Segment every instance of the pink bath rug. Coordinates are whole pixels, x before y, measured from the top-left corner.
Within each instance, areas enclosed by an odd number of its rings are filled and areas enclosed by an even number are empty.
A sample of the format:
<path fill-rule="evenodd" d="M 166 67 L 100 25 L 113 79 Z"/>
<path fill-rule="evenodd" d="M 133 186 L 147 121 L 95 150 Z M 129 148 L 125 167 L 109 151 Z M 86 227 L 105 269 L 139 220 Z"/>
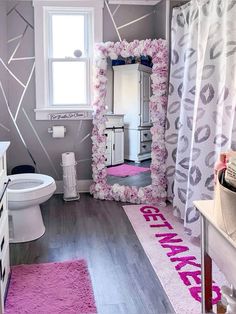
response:
<path fill-rule="evenodd" d="M 173 211 L 171 206 L 162 209 L 149 205 L 128 205 L 123 207 L 145 252 L 151 263 L 174 309 L 176 314 L 201 314 L 201 267 L 200 263 L 201 259 L 199 241 L 191 239 L 184 231 L 183 223 L 177 218 L 173 216 Z M 229 285 L 220 271 L 213 262 L 213 304 L 215 304 L 221 299 L 220 290 L 221 285 Z"/>
<path fill-rule="evenodd" d="M 140 173 L 150 171 L 150 168 L 141 167 L 125 164 L 123 164 L 121 165 L 107 168 L 107 174 L 113 176 L 123 177 L 132 176 L 136 175 Z"/>
<path fill-rule="evenodd" d="M 84 313 L 88 314 L 97 313 L 92 286 L 86 262 L 83 260 L 79 260 L 75 261 L 61 262 L 38 264 L 13 266 L 11 276 L 8 294 L 6 302 L 6 307 L 5 314 L 80 314 Z"/>

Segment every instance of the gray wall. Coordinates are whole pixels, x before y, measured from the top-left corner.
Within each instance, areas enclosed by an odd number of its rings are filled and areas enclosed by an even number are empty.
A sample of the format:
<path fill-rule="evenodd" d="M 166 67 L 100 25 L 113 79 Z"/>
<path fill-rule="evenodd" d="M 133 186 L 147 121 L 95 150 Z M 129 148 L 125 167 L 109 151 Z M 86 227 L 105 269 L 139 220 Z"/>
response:
<path fill-rule="evenodd" d="M 15 166 L 21 164 L 34 164 L 28 152 L 30 152 L 38 167 L 39 172 L 53 176 L 57 180 L 62 180 L 62 170 L 60 164 L 61 158 L 61 154 L 66 151 L 75 151 L 78 164 L 78 175 L 79 179 L 91 179 L 91 141 L 90 136 L 85 137 L 92 132 L 92 121 L 62 121 L 58 123 L 53 123 L 50 121 L 36 121 L 34 112 L 35 106 L 35 78 L 33 74 L 26 88 L 23 88 L 1 65 L 0 70 L 0 79 L 6 93 L 12 114 L 14 115 L 19 107 L 19 113 L 16 120 L 16 125 L 13 124 L 9 114 L 6 109 L 6 105 L 0 89 L 0 104 L 1 108 L 0 121 L 7 129 L 0 126 L 0 140 L 10 139 L 12 143 L 8 155 L 8 160 L 9 172 Z M 7 61 L 15 50 L 20 40 L 20 45 L 15 54 L 15 58 L 30 57 L 34 57 L 34 40 L 33 17 L 33 9 L 31 1 L 7 1 L 7 9 L 4 1 L 0 1 L 0 56 L 15 76 L 26 85 L 30 75 L 34 61 L 34 59 L 24 60 L 12 60 L 8 65 Z M 122 29 L 120 33 L 123 39 L 130 41 L 136 39 L 155 38 L 155 13 L 139 22 Z M 122 5 L 116 13 L 114 17 L 118 27 L 119 26 L 138 18 L 154 10 L 154 7 L 146 6 L 126 6 Z M 106 8 L 104 8 L 104 41 L 117 41 L 118 39 L 116 32 Z M 46 129 L 53 125 L 65 125 L 68 131 L 64 139 L 53 139 Z M 112 73 L 109 73 L 110 91 L 106 102 L 111 106 L 112 102 Z M 21 39 L 11 40 L 22 34 L 25 34 Z M 117 6 L 112 4 L 110 7 L 112 12 Z M 21 138 L 17 130 L 17 126 L 20 132 Z M 10 128 L 10 132 L 6 130 Z"/>
<path fill-rule="evenodd" d="M 166 0 L 162 0 L 161 2 L 156 5 L 155 22 L 155 35 L 157 38 L 161 38 L 166 39 L 166 7 L 167 3 Z"/>
<path fill-rule="evenodd" d="M 133 24 L 119 30 L 122 39 L 126 39 L 127 41 L 131 41 L 135 39 L 141 39 L 139 40 L 150 38 L 155 38 L 155 28 L 153 27 L 155 19 L 155 14 L 153 14 L 148 17 L 139 21 L 139 22 Z M 155 7 L 151 6 L 131 5 L 121 5 L 118 10 L 114 16 L 114 19 L 117 25 L 120 26 L 130 22 L 143 16 L 154 11 Z M 106 8 L 104 10 L 104 41 L 119 41 L 118 37 L 113 25 L 112 21 Z M 118 5 L 110 5 L 111 11 L 112 13 Z"/>

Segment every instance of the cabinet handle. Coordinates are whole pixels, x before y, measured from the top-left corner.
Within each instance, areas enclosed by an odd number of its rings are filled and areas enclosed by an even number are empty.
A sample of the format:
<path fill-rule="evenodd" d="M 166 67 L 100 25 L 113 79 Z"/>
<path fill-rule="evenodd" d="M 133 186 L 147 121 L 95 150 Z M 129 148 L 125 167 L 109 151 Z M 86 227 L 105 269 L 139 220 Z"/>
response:
<path fill-rule="evenodd" d="M 145 149 L 147 146 L 145 145 L 141 146 Z"/>
<path fill-rule="evenodd" d="M 105 134 L 106 137 L 108 137 L 108 134 Z"/>
<path fill-rule="evenodd" d="M 106 150 L 108 147 L 109 146 L 106 146 Z"/>
<path fill-rule="evenodd" d="M 4 247 L 5 240 L 5 236 L 4 236 L 2 241 L 1 244 L 0 249 L 1 247 L 1 253 Z"/>
<path fill-rule="evenodd" d="M 2 265 L 2 260 L 0 260 L 0 274 L 1 278 L 0 278 L 4 283 L 5 276 L 5 272 L 6 274 L 5 267 L 3 271 L 2 270 L 3 266 Z"/>
<path fill-rule="evenodd" d="M 149 135 L 146 133 L 144 133 L 144 136 L 147 137 Z"/>
<path fill-rule="evenodd" d="M 115 150 L 115 144 L 113 144 L 113 150 Z"/>
<path fill-rule="evenodd" d="M 11 182 L 11 179 L 7 179 L 9 180 L 3 184 L 6 186 L 4 186 L 2 194 L 0 198 L 0 202 L 1 202 L 4 196 L 4 195 L 9 183 Z"/>
<path fill-rule="evenodd" d="M 105 158 L 105 161 L 107 161 L 107 158 Z"/>
<path fill-rule="evenodd" d="M 4 267 L 4 270 L 2 274 L 1 275 L 1 279 L 4 283 L 6 271 Z"/>
<path fill-rule="evenodd" d="M 3 275 L 2 268 L 2 260 L 0 260 L 0 276 L 1 278 L 0 279 L 2 280 L 2 273 Z"/>

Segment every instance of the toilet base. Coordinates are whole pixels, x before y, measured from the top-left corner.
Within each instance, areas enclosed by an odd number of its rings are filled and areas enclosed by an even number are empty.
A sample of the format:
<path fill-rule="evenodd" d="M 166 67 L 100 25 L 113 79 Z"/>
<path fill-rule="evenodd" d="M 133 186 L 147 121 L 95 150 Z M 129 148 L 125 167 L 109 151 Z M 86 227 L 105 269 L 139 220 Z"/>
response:
<path fill-rule="evenodd" d="M 10 210 L 9 208 L 9 221 L 10 243 L 19 243 L 31 241 L 35 240 L 41 237 L 45 232 L 45 228 L 39 204 L 24 209 Z"/>

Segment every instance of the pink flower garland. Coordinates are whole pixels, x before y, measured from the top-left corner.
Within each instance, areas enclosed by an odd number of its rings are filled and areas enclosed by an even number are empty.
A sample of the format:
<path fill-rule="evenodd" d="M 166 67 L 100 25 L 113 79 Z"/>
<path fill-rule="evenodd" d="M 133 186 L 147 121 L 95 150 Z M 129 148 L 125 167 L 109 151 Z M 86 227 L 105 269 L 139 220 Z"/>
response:
<path fill-rule="evenodd" d="M 91 188 L 91 192 L 95 198 L 99 199 L 112 200 L 134 203 L 144 203 L 164 205 L 166 198 L 166 187 L 167 183 L 165 175 L 166 168 L 165 163 L 167 154 L 164 140 L 167 99 L 168 63 L 168 53 L 166 41 L 161 39 L 157 40 L 149 40 L 135 41 L 129 43 L 125 40 L 121 42 L 109 42 L 97 44 L 96 48 L 95 63 L 95 77 L 94 88 L 95 92 L 94 111 L 92 141 L 93 145 L 92 152 L 92 169 L 94 182 Z M 143 55 L 152 57 L 153 66 L 151 78 L 152 80 L 152 88 L 153 94 L 150 99 L 150 106 L 151 118 L 153 125 L 151 129 L 152 139 L 152 149 L 151 158 L 152 156 L 151 171 L 152 185 L 139 188 L 115 184 L 111 186 L 107 184 L 107 173 L 105 163 L 106 137 L 104 136 L 106 117 L 105 119 L 106 110 L 105 101 L 107 86 L 107 58 L 116 59 L 120 56 L 125 58 L 130 56 L 137 57 Z"/>

